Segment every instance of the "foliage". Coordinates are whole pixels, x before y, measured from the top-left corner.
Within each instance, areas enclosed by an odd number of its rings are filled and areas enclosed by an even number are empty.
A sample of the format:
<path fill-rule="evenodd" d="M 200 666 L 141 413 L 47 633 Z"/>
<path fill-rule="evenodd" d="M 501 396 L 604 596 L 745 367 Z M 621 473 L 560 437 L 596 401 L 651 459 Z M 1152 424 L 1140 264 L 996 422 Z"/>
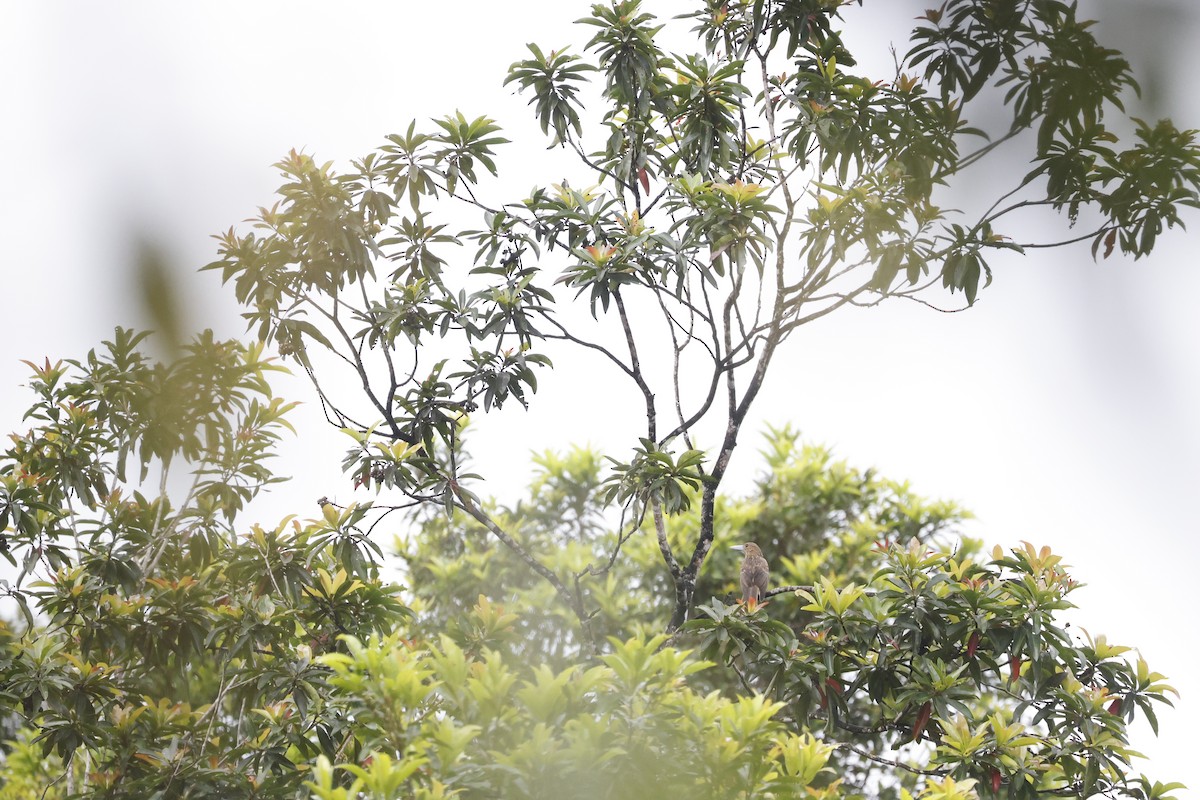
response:
<path fill-rule="evenodd" d="M 672 581 L 671 630 L 691 617 L 716 531 L 716 499 L 747 415 L 784 343 L 803 326 L 837 310 L 895 299 L 973 304 L 1005 258 L 1036 248 L 1091 241 L 1093 254 L 1143 256 L 1198 198 L 1200 159 L 1194 131 L 1125 118 L 1125 99 L 1138 88 L 1122 55 L 1098 42 L 1073 5 L 1057 0 L 1002 2 L 949 1 L 919 18 L 892 74 L 864 75 L 842 37 L 844 0 L 697 0 L 695 11 L 664 24 L 637 0 L 596 4 L 579 23 L 590 37 L 581 50 L 530 46 L 505 79 L 525 94 L 550 145 L 578 157 L 578 171 L 554 183 L 538 183 L 525 198 L 504 197 L 493 183 L 505 140 L 493 119 L 456 112 L 424 127 L 415 122 L 343 171 L 295 151 L 281 162 L 280 201 L 257 216 L 252 232 L 220 235 L 220 257 L 209 266 L 233 286 L 253 332 L 275 343 L 310 376 L 330 420 L 355 438 L 347 463 L 360 485 L 472 515 L 555 590 L 558 602 L 588 626 L 583 590 L 484 512 L 463 463 L 464 415 L 518 404 L 528 408 L 553 361 L 586 364 L 635 390 L 645 416 L 616 452 L 612 499 L 633 525 L 646 513 L 655 519 L 662 564 Z M 980 187 L 971 167 L 990 158 L 1016 158 L 1015 181 L 970 211 L 943 208 L 949 190 Z M 1056 242 L 1026 241 L 1017 221 L 1029 210 L 1062 210 L 1075 230 Z M 668 530 L 697 482 L 701 521 L 685 540 Z M 666 25 L 690 27 L 702 52 L 675 54 L 661 48 Z M 982 107 L 1006 110 L 1006 120 L 992 131 L 971 126 L 967 114 Z"/>
<path fill-rule="evenodd" d="M 826 449 L 801 445 L 794 431 L 782 429 L 767 436 L 766 467 L 751 497 L 722 500 L 713 569 L 701 588 L 707 600 L 675 639 L 726 670 L 711 669 L 691 678 L 691 685 L 731 696 L 764 696 L 781 705 L 774 716 L 791 730 L 817 734 L 832 749 L 828 765 L 840 781 L 837 795 L 891 797 L 941 778 L 974 785 L 981 796 L 1034 797 L 1049 792 L 1078 796 L 1126 791 L 1132 796 L 1149 796 L 1146 783 L 1129 782 L 1128 722 L 1143 716 L 1157 728 L 1156 708 L 1173 690 L 1139 658 L 1127 661 L 1128 648 L 1112 645 L 1102 636 L 1074 635 L 1058 620 L 1077 587 L 1057 554 L 1029 545 L 987 553 L 956 530 L 965 513 L 951 504 L 924 500 L 902 485 L 833 460 Z M 535 654 L 556 669 L 576 664 L 587 643 L 579 640 L 568 610 L 553 605 L 553 591 L 473 526 L 448 525 L 444 516 L 431 516 L 399 546 L 413 584 L 418 629 L 430 636 L 447 629 L 471 653 L 498 647 L 511 659 Z M 543 453 L 528 500 L 513 508 L 492 509 L 535 550 L 551 552 L 556 569 L 574 572 L 614 547 L 617 534 L 599 524 L 606 491 L 597 454 L 579 448 L 565 454 Z M 658 555 L 651 528 L 629 538 L 595 595 L 594 628 L 615 639 L 660 630 L 670 610 L 653 600 L 671 587 L 653 568 Z M 751 609 L 735 601 L 737 562 L 727 546 L 748 539 L 762 543 L 772 565 L 773 600 Z M 476 593 L 529 611 L 511 619 L 509 637 L 499 636 L 493 626 L 462 626 Z M 682 518 L 683 537 L 699 523 L 695 508 Z"/>
<path fill-rule="evenodd" d="M 558 672 L 545 666 L 516 670 L 498 652 L 487 650 L 472 658 L 446 635 L 437 645 L 411 646 L 396 640 L 348 641 L 351 653 L 326 655 L 323 660 L 332 670 L 330 685 L 354 698 L 353 711 L 364 739 L 381 750 L 366 767 L 343 766 L 355 779 L 349 788 L 338 787 L 328 761 L 316 765 L 314 796 L 326 800 L 353 796 L 393 797 L 401 787 L 419 797 L 449 796 L 453 792 L 482 797 L 647 797 L 657 793 L 686 791 L 709 799 L 765 793 L 791 795 L 820 777 L 830 749 L 810 735 L 791 734 L 773 718 L 779 706 L 758 695 L 732 699 L 698 694 L 686 685 L 686 677 L 707 667 L 676 650 L 659 648 L 665 637 L 611 641 L 611 651 L 590 669 L 575 665 Z M 409 780 L 426 765 L 439 777 L 433 781 Z M 477 613 L 485 617 L 492 611 L 482 601 Z"/>
<path fill-rule="evenodd" d="M 122 332 L 83 362 L 35 368 L 34 429 L 14 439 L 3 472 L 36 488 L 40 513 L 26 496 L 6 506 L 38 534 L 10 544 L 12 562 L 51 571 L 50 579 L 6 588 L 38 617 L 4 645 L 4 706 L 23 729 L 8 746 L 4 791 L 15 797 L 49 780 L 51 797 L 172 798 L 609 797 L 686 792 L 702 797 L 1025 797 L 1120 792 L 1132 797 L 1169 796 L 1130 778 L 1126 724 L 1167 699 L 1164 679 L 1101 637 L 1078 640 L 1055 620 L 1076 587 L 1056 555 L 1029 545 L 987 557 L 954 530 L 963 513 L 949 504 L 922 501 L 906 487 L 840 463 L 787 430 L 771 431 L 755 495 L 721 501 L 719 544 L 699 616 L 667 640 L 670 606 L 653 600 L 671 587 L 653 566 L 659 555 L 651 520 L 628 532 L 606 518 L 603 459 L 589 450 L 542 454 L 528 501 L 513 509 L 485 505 L 528 545 L 554 550 L 554 569 L 576 571 L 626 541 L 590 598 L 594 624 L 583 630 L 512 549 L 496 546 L 477 521 L 432 513 L 418 519 L 400 548 L 413 584 L 403 605 L 379 576 L 379 556 L 356 529 L 367 510 L 323 504 L 319 519 L 234 535 L 234 515 L 203 513 L 207 471 L 224 446 L 219 436 L 185 462 L 193 480 L 176 510 L 167 493 L 126 503 L 116 455 L 150 427 L 147 410 L 117 416 L 112 385 L 136 396 L 155 373 L 192 374 L 192 357 L 147 371 L 134 335 Z M 281 417 L 251 428 L 264 369 L 257 352 L 223 342 L 225 387 L 227 423 L 174 406 L 175 419 L 226 431 L 252 451 L 223 481 L 270 475 L 263 464 Z M 736 566 L 724 545 L 752 536 L 768 544 L 777 583 L 771 602 L 751 607 L 732 602 Z M 28 472 L 63 438 L 68 406 L 87 412 L 72 454 L 95 465 L 106 491 L 89 502 L 66 474 Z M 136 505 L 151 509 L 158 533 L 141 537 Z M 695 505 L 680 513 L 680 537 L 700 524 Z M 597 647 L 582 631 L 606 635 L 602 656 Z"/>
<path fill-rule="evenodd" d="M 154 364 L 140 351 L 144 335 L 122 330 L 81 361 L 32 364 L 30 424 L 0 459 L 0 549 L 16 575 L 1 586 L 18 619 L 0 641 L 0 703 L 7 730 L 4 794 L 44 784 L 44 797 L 170 798 L 637 797 L 684 793 L 705 797 L 1167 797 L 1178 787 L 1131 776 L 1127 723 L 1153 715 L 1172 689 L 1126 648 L 1073 634 L 1058 620 L 1076 586 L 1057 555 L 1029 544 L 988 552 L 956 531 L 965 512 L 839 462 L 786 429 L 771 432 L 755 495 L 731 498 L 720 491 L 750 409 L 789 337 L 827 313 L 895 298 L 972 305 L 1008 255 L 1075 242 L 1140 259 L 1198 198 L 1200 158 L 1193 131 L 1121 118 L 1133 76 L 1066 2 L 948 2 L 920 17 L 893 75 L 861 75 L 842 37 L 842 0 L 704 0 L 674 24 L 691 25 L 703 53 L 665 53 L 660 23 L 635 0 L 592 6 L 582 55 L 532 46 L 506 79 L 525 93 L 550 144 L 578 156 L 579 174 L 535 186 L 525 199 L 491 198 L 505 139 L 495 120 L 456 113 L 395 135 L 344 171 L 294 151 L 281 161 L 280 202 L 261 210 L 250 233 L 223 233 L 213 268 L 231 285 L 260 344 L 247 346 L 202 334 L 171 364 Z M 636 391 L 645 420 L 609 461 L 587 450 L 543 454 L 527 501 L 509 507 L 481 496 L 465 443 L 481 417 L 514 403 L 529 408 L 554 359 L 597 363 Z M 290 406 L 269 395 L 270 343 L 310 378 L 327 417 L 352 443 L 342 465 L 355 488 L 379 493 L 378 502 L 322 503 L 313 518 L 264 527 L 238 520 L 249 501 L 280 478 L 267 464 Z M 1028 171 L 976 213 L 942 209 L 942 198 L 1003 145 L 1022 151 Z M 724 545 L 753 539 L 772 561 L 770 603 L 734 602 L 736 562 Z M 1020 210 L 1058 209 L 1084 230 L 1053 242 L 1027 242 L 1013 226 Z M 400 518 L 407 591 L 382 579 L 383 553 L 371 533 Z M 974 129 L 965 115 L 984 104 L 1009 110 L 1000 130 Z"/>
<path fill-rule="evenodd" d="M 237 513 L 265 486 L 280 480 L 266 463 L 291 405 L 271 397 L 264 376 L 276 369 L 258 348 L 201 336 L 172 365 L 152 364 L 138 347 L 145 336 L 118 328 L 114 337 L 82 361 L 32 364 L 35 402 L 25 416 L 34 426 L 18 435 L 0 463 L 0 511 L 6 524 L 3 554 L 18 572 L 2 589 L 24 615 L 25 629 L 4 643 L 0 698 L 7 715 L 37 732 L 8 753 L 8 791 L 16 791 L 23 764 L 39 764 L 32 751 L 73 765 L 57 774 L 52 796 L 175 797 L 294 796 L 305 778 L 295 765 L 322 753 L 353 753 L 345 709 L 327 702 L 326 671 L 313 658 L 338 646 L 338 635 L 389 631 L 408 613 L 378 576 L 378 549 L 365 543 L 355 526 L 362 512 L 325 507 L 322 517 L 303 523 L 288 518 L 273 529 L 236 527 Z"/>

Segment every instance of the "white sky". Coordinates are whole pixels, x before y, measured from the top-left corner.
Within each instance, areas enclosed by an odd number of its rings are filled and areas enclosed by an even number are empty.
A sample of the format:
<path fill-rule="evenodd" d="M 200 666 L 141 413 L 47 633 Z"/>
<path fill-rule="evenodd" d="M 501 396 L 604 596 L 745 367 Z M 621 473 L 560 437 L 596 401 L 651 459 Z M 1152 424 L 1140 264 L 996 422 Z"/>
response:
<path fill-rule="evenodd" d="M 523 56 L 525 42 L 581 45 L 585 35 L 568 24 L 586 13 L 588 3 L 462 1 L 451 4 L 367 2 L 68 3 L 7 1 L 0 33 L 5 181 L 0 196 L 0 296 L 5 320 L 0 357 L 0 429 L 20 428 L 27 369 L 17 360 L 80 356 L 118 326 L 139 321 L 130 257 L 134 235 L 150 237 L 180 266 L 190 327 L 240 335 L 237 310 L 212 273 L 193 273 L 216 255 L 211 236 L 273 201 L 278 180 L 270 165 L 293 147 L 343 164 L 418 120 L 461 110 L 497 117 L 515 140 L 535 130 L 522 100 L 499 86 L 509 63 Z M 1026 539 L 1062 553 L 1084 583 L 1076 623 L 1140 649 L 1185 694 L 1176 711 L 1163 710 L 1161 740 L 1144 733 L 1133 745 L 1151 756 L 1150 775 L 1200 786 L 1188 722 L 1200 717 L 1200 683 L 1193 585 L 1200 556 L 1195 508 L 1200 476 L 1200 319 L 1193 305 L 1200 292 L 1194 238 L 1175 230 L 1150 260 L 1092 262 L 1085 246 L 1006 262 L 973 310 L 946 316 L 909 304 L 841 314 L 802 331 L 776 365 L 735 465 L 733 484 L 744 487 L 754 469 L 757 432 L 764 422 L 791 423 L 852 462 L 910 482 L 919 493 L 958 500 L 980 517 L 973 534 L 1007 545 Z M 513 499 L 523 483 L 527 452 L 586 441 L 625 451 L 613 396 L 573 393 L 592 376 L 561 362 L 529 414 L 506 412 L 499 424 L 483 425 L 473 448 L 495 494 Z M 1200 127 L 1200 101 L 1187 81 L 1168 77 L 1197 75 L 1200 13 L 1184 0 L 1126 3 L 1092 1 L 1080 14 L 1109 15 L 1100 35 L 1128 52 L 1157 106 L 1138 110 L 1149 118 L 1170 114 L 1183 127 Z M 268 514 L 313 513 L 318 495 L 350 499 L 337 470 L 344 447 L 337 437 L 301 420 L 303 440 L 292 446 L 285 469 L 298 477 L 279 491 Z M 880 51 L 922 4 L 877 1 L 848 15 L 866 25 L 855 33 Z M 539 142 L 500 156 L 516 195 L 561 177 L 556 167 L 541 170 Z M 680 0 L 645 2 L 663 19 L 688 7 Z M 306 399 L 300 385 L 281 391 Z"/>

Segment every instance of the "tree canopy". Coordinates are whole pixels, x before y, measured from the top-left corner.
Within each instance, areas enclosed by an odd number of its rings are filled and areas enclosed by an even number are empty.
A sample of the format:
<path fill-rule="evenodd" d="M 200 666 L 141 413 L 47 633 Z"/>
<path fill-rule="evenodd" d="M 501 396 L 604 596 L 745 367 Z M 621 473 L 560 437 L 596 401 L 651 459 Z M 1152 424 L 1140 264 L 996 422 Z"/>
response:
<path fill-rule="evenodd" d="M 992 278 L 996 253 L 1082 242 L 1100 257 L 1118 251 L 1140 258 L 1195 200 L 1200 173 L 1193 132 L 1124 117 L 1124 94 L 1136 87 L 1125 59 L 1096 41 L 1072 5 L 1060 2 L 951 2 L 917 20 L 908 51 L 889 76 L 859 75 L 838 31 L 839 1 L 708 3 L 673 24 L 691 26 L 702 52 L 671 56 L 656 45 L 663 24 L 633 1 L 594 6 L 580 24 L 591 36 L 581 53 L 532 45 L 505 80 L 525 92 L 551 145 L 578 154 L 579 175 L 535 186 L 526 197 L 492 197 L 504 137 L 496 121 L 457 112 L 420 129 L 415 122 L 342 172 L 295 151 L 277 165 L 285 180 L 278 203 L 262 210 L 250 233 L 224 233 L 214 268 L 232 284 L 253 330 L 307 370 L 331 421 L 361 444 L 346 464 L 362 482 L 483 517 L 460 466 L 463 416 L 513 403 L 528 404 L 554 358 L 587 359 L 636 391 L 646 413 L 641 441 L 622 444 L 612 499 L 628 504 L 627 524 L 652 515 L 676 597 L 672 626 L 683 624 L 695 604 L 695 586 L 712 544 L 714 502 L 750 408 L 787 340 L 807 324 L 839 309 L 902 299 L 972 303 Z M 971 167 L 996 155 L 1029 165 L 975 217 L 937 205 L 944 191 L 976 181 Z M 1061 211 L 1075 227 L 1061 242 L 1028 241 L 1007 226 L 1017 213 L 1036 208 Z M 700 487 L 701 529 L 680 551 L 667 545 L 665 516 L 683 508 L 687 487 Z M 589 613 L 573 589 L 526 551 L 527 559 L 583 622 Z M 972 127 L 966 114 L 982 103 L 1009 111 L 998 131 Z"/>
<path fill-rule="evenodd" d="M 1167 702 L 1171 687 L 1128 649 L 1067 628 L 1059 618 L 1076 586 L 1059 555 L 1032 544 L 988 549 L 957 530 L 966 512 L 844 463 L 785 428 L 770 431 L 755 492 L 740 498 L 720 491 L 752 404 L 799 329 L 838 310 L 900 300 L 971 305 L 992 279 L 996 254 L 1075 244 L 1141 258 L 1199 197 L 1200 157 L 1193 131 L 1127 118 L 1123 103 L 1136 84 L 1122 56 L 1098 43 L 1071 3 L 947 1 L 919 18 L 891 75 L 856 74 L 837 0 L 699 1 L 694 12 L 662 23 L 636 0 L 591 6 L 581 48 L 529 47 L 505 80 L 525 94 L 550 145 L 575 156 L 578 171 L 514 199 L 497 180 L 505 138 L 495 120 L 458 113 L 400 132 L 344 170 L 294 151 L 278 164 L 285 183 L 246 233 L 229 229 L 210 268 L 234 286 L 256 344 L 197 337 L 172 364 L 151 363 L 139 334 L 123 329 L 81 361 L 30 363 L 35 400 L 0 464 L 0 548 L 18 574 L 2 588 L 21 618 L 4 632 L 0 694 L 10 732 L 1 796 L 145 798 L 637 797 L 686 792 L 705 797 L 1168 797 L 1176 787 L 1133 775 L 1127 725 Z M 543 453 L 526 501 L 508 506 L 484 497 L 468 444 L 491 410 L 517 403 L 536 415 L 538 380 L 553 380 L 552 360 L 586 358 L 635 389 L 646 423 L 637 440 Z M 243 528 L 238 513 L 278 476 L 268 463 L 290 405 L 270 395 L 268 346 L 309 378 L 328 420 L 347 434 L 346 474 L 371 500 L 343 506 L 323 499 L 316 517 Z M 1018 151 L 1025 168 L 977 213 L 941 208 L 946 192 L 971 182 L 974 164 Z M 753 540 L 772 565 L 768 602 L 737 602 L 737 560 L 725 546 Z M 1065 212 L 1062 241 L 1027 241 L 1015 216 L 1030 209 Z M 660 45 L 666 24 L 692 31 L 699 52 L 667 53 Z M 398 533 L 401 586 L 391 583 L 380 536 Z M 967 114 L 985 105 L 1008 114 L 995 131 L 973 126 Z"/>

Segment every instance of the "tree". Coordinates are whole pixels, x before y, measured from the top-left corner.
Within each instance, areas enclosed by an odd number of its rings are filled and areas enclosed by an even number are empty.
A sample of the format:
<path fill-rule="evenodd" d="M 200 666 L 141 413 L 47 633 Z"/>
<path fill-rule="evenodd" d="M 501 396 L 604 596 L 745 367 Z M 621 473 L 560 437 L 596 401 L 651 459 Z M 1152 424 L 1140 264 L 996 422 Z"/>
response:
<path fill-rule="evenodd" d="M 289 746 L 309 736 L 328 743 L 344 733 L 337 727 L 303 728 L 290 715 L 321 703 L 312 653 L 345 632 L 389 631 L 407 613 L 390 588 L 371 578 L 378 568 L 355 551 L 363 542 L 340 533 L 354 518 L 333 511 L 304 526 L 285 520 L 275 529 L 235 530 L 236 514 L 265 486 L 278 481 L 266 463 L 290 405 L 269 396 L 263 349 L 201 336 L 171 365 L 152 364 L 139 347 L 145 335 L 118 328 L 114 337 L 82 361 L 33 364 L 31 430 L 13 437 L 0 474 L 1 551 L 20 573 L 2 587 L 24 615 L 23 636 L 7 636 L 0 664 L 5 715 L 35 728 L 38 753 L 57 756 L 71 768 L 23 778 L 48 778 L 45 797 L 243 797 L 251 784 L 268 796 L 300 791 L 303 775 L 273 769 Z M 337 564 L 353 564 L 368 580 L 356 580 Z M 32 749 L 21 739 L 7 759 Z"/>
<path fill-rule="evenodd" d="M 382 502 L 322 507 L 320 518 L 237 535 L 236 512 L 276 476 L 264 464 L 287 407 L 268 396 L 263 349 L 200 338 L 176 364 L 150 365 L 127 330 L 83 361 L 35 366 L 33 427 L 6 454 L 0 524 L 20 580 L 6 588 L 26 620 L 4 651 L 5 702 L 31 734 L 12 745 L 30 771 L 55 769 L 31 758 L 30 737 L 63 762 L 53 792 L 118 797 L 242 797 L 637 796 L 680 790 L 709 796 L 1068 795 L 1165 796 L 1172 788 L 1129 777 L 1125 724 L 1170 692 L 1162 678 L 1102 639 L 1078 641 L 1054 621 L 1074 586 L 1056 555 L 1031 545 L 989 554 L 953 533 L 959 512 L 801 447 L 789 430 L 772 434 L 758 499 L 722 498 L 720 490 L 748 413 L 782 347 L 802 326 L 840 309 L 902 298 L 933 304 L 940 290 L 970 306 L 991 279 L 995 253 L 1090 241 L 1093 253 L 1143 255 L 1198 197 L 1200 158 L 1192 131 L 1122 119 L 1122 92 L 1136 88 L 1126 63 L 1062 2 L 951 2 L 919 19 L 909 50 L 885 80 L 859 75 L 839 32 L 839 1 L 706 2 L 686 17 L 705 52 L 670 56 L 657 45 L 661 26 L 634 1 L 592 6 L 586 57 L 536 46 L 509 71 L 553 145 L 577 156 L 583 176 L 540 187 L 516 203 L 486 197 L 503 139 L 494 120 L 455 113 L 420 131 L 415 123 L 342 173 L 295 151 L 282 161 L 281 201 L 260 213 L 250 234 L 224 233 L 214 268 L 232 285 L 254 333 L 308 374 L 329 420 L 354 440 L 344 468 Z M 528 406 L 554 359 L 593 357 L 637 390 L 645 413 L 644 436 L 610 466 L 589 451 L 545 455 L 529 502 L 509 509 L 479 497 L 467 453 L 471 420 L 512 402 Z M 977 217 L 941 209 L 934 201 L 1002 147 L 1026 149 L 1029 171 Z M 754 537 L 774 559 L 778 594 L 800 599 L 742 606 L 728 599 L 735 567 L 715 544 Z M 399 510 L 415 525 L 405 557 L 411 588 L 405 595 L 381 580 L 376 529 Z M 1054 243 L 1026 242 L 1005 227 L 1021 209 L 1058 209 L 1083 230 Z M 966 109 L 1003 102 L 1011 118 L 998 132 L 969 127 Z"/>
<path fill-rule="evenodd" d="M 455 113 L 423 131 L 414 123 L 341 174 L 295 151 L 278 165 L 285 178 L 279 203 L 262 211 L 251 234 L 225 233 L 214 268 L 233 284 L 252 328 L 309 373 L 331 421 L 356 437 L 359 448 L 346 462 L 363 485 L 381 485 L 418 503 L 437 502 L 475 517 L 549 583 L 583 626 L 590 616 L 585 586 L 553 570 L 483 512 L 461 468 L 462 418 L 512 402 L 528 405 L 552 359 L 592 359 L 643 398 L 645 429 L 613 474 L 612 499 L 624 504 L 628 531 L 652 518 L 675 598 L 671 629 L 688 619 L 714 536 L 716 498 L 751 406 L 782 346 L 804 325 L 840 309 L 904 298 L 927 302 L 941 289 L 971 305 L 991 279 L 995 253 L 1090 241 L 1093 253 L 1145 255 L 1185 206 L 1196 206 L 1200 169 L 1193 131 L 1121 118 L 1123 93 L 1137 86 L 1120 54 L 1097 43 L 1072 6 L 1056 1 L 1009 3 L 950 2 L 918 19 L 909 51 L 883 80 L 859 75 L 838 31 L 839 2 L 708 2 L 686 17 L 703 45 L 703 54 L 670 56 L 655 43 L 662 26 L 636 1 L 594 6 L 582 23 L 593 34 L 582 56 L 532 45 L 506 79 L 526 93 L 551 144 L 577 154 L 583 176 L 536 188 L 523 200 L 489 200 L 481 179 L 498 171 L 496 150 L 505 142 L 494 120 Z M 1029 170 L 975 217 L 939 208 L 939 192 L 971 178 L 970 168 L 1003 146 L 1023 149 Z M 1005 227 L 1017 212 L 1033 208 L 1061 211 L 1084 228 L 1059 242 L 1026 242 Z M 685 508 L 688 487 L 700 487 L 701 525 L 692 540 L 671 546 L 667 518 Z M 969 126 L 966 113 L 977 104 L 1003 104 L 1010 113 L 1006 127 L 989 133 Z M 470 211 L 483 219 L 451 227 Z M 1133 127 L 1125 144 L 1112 131 Z"/>
<path fill-rule="evenodd" d="M 671 642 L 695 648 L 713 667 L 688 678 L 691 689 L 736 697 L 765 697 L 778 704 L 770 718 L 792 732 L 814 733 L 827 749 L 803 796 L 899 797 L 903 791 L 941 797 L 981 796 L 1092 795 L 1166 796 L 1172 787 L 1120 778 L 1129 754 L 1123 725 L 1136 713 L 1158 728 L 1155 708 L 1173 690 L 1141 660 L 1124 662 L 1128 649 L 1086 634 L 1072 635 L 1056 618 L 1077 586 L 1056 554 L 1029 544 L 985 552 L 979 542 L 961 537 L 956 527 L 968 514 L 952 504 L 921 499 L 906 486 L 834 460 L 825 448 L 801 445 L 794 431 L 770 431 L 755 492 L 747 498 L 722 498 L 713 566 L 698 590 L 711 599 Z M 481 525 L 448 525 L 444 515 L 430 515 L 399 546 L 419 609 L 414 624 L 429 638 L 446 631 L 469 654 L 501 652 L 507 662 L 536 658 L 544 668 L 571 675 L 586 644 L 566 609 L 555 605 L 550 587 L 528 575 L 519 558 L 490 539 Z M 620 533 L 582 524 L 601 515 L 605 491 L 597 453 L 577 449 L 565 454 L 543 453 L 527 500 L 514 508 L 493 508 L 534 550 L 551 553 L 553 567 L 567 574 L 611 551 Z M 668 578 L 653 568 L 659 556 L 652 538 L 632 537 L 598 589 L 594 625 L 616 646 L 657 633 L 669 620 L 669 607 L 653 600 L 669 590 Z M 772 602 L 746 607 L 737 602 L 738 566 L 727 545 L 753 539 L 774 555 Z M 713 797 L 794 795 L 743 772 L 744 782 L 712 792 Z M 503 631 L 476 620 L 501 600 L 520 612 Z M 700 793 L 713 776 L 691 767 L 698 786 L 677 778 L 676 786 Z M 681 540 L 700 524 L 698 508 L 680 515 Z M 569 741 L 569 716 L 559 735 Z M 700 749 L 708 742 L 691 732 Z"/>
<path fill-rule="evenodd" d="M 1172 787 L 1128 777 L 1127 724 L 1136 714 L 1150 719 L 1171 690 L 1157 673 L 1102 638 L 1073 638 L 1054 618 L 1075 586 L 1056 555 L 1029 545 L 989 555 L 954 531 L 964 513 L 950 504 L 924 501 L 904 486 L 839 463 L 786 430 L 771 432 L 756 494 L 719 500 L 721 545 L 754 537 L 776 556 L 774 602 L 747 607 L 734 603 L 736 565 L 720 546 L 701 590 L 709 599 L 698 618 L 667 639 L 672 604 L 653 602 L 670 589 L 653 536 L 630 537 L 592 596 L 597 607 L 587 634 L 514 550 L 496 544 L 479 521 L 425 511 L 401 547 L 413 588 L 405 592 L 380 580 L 378 551 L 362 529 L 366 508 L 322 505 L 319 518 L 238 532 L 237 509 L 274 477 L 265 464 L 287 406 L 265 396 L 261 350 L 200 339 L 177 364 L 150 366 L 137 348 L 141 336 L 122 331 L 82 361 L 34 366 L 33 429 L 16 437 L 2 465 L 7 554 L 23 575 L 4 589 L 26 611 L 24 631 L 5 631 L 0 671 L 10 730 L 0 797 L 227 798 L 639 797 L 687 791 L 701 797 L 859 797 L 1090 796 L 1168 797 Z M 598 453 L 543 454 L 527 504 L 487 510 L 568 573 L 612 550 L 624 532 L 605 523 L 606 487 Z M 672 527 L 680 539 L 701 524 L 695 504 Z M 595 633 L 606 636 L 603 654 L 587 657 Z M 25 586 L 28 571 L 46 578 Z"/>

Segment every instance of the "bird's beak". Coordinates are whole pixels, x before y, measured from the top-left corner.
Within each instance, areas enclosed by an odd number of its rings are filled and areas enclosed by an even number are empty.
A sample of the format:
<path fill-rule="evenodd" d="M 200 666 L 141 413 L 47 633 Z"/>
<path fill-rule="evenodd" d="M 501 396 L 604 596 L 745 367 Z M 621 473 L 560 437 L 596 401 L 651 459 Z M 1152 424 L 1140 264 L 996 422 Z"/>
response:
<path fill-rule="evenodd" d="M 744 549 L 744 545 L 734 545 L 729 547 L 729 549 L 736 550 L 734 551 L 742 552 Z"/>

